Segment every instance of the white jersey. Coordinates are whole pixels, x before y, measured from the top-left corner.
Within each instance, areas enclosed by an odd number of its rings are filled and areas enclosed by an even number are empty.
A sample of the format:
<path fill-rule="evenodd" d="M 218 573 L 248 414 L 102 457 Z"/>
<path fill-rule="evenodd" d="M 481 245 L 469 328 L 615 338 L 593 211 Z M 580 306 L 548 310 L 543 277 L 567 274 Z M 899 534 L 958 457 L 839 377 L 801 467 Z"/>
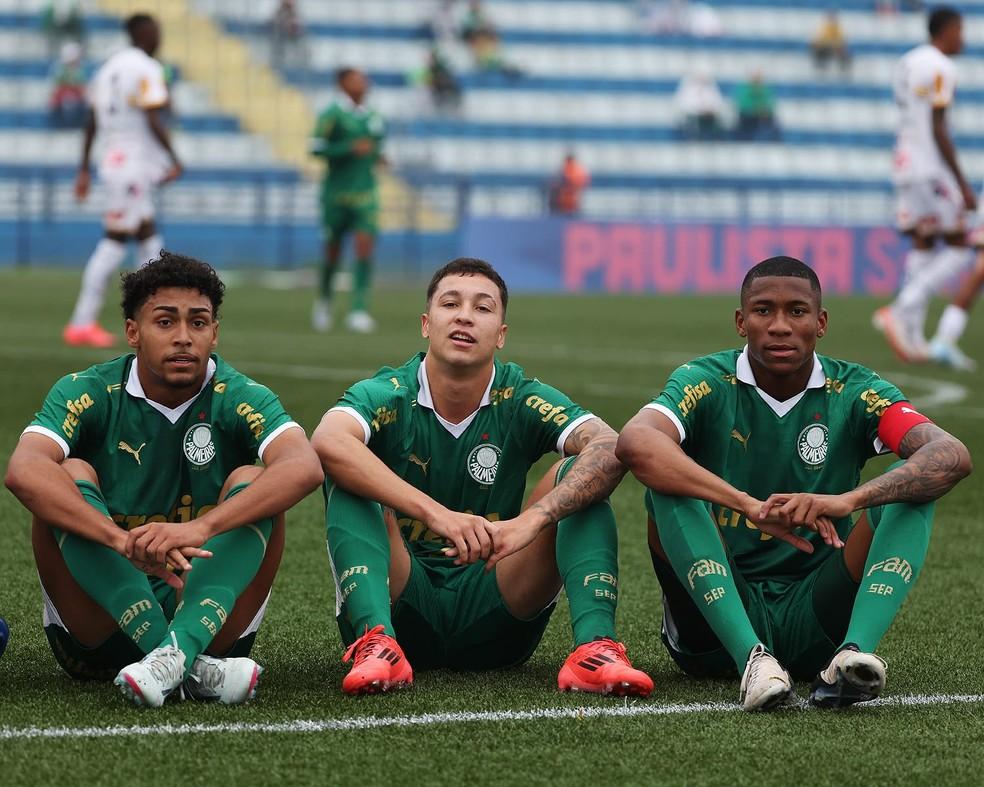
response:
<path fill-rule="evenodd" d="M 896 69 L 894 88 L 895 99 L 899 113 L 899 122 L 894 167 L 896 183 L 904 183 L 950 175 L 950 169 L 941 155 L 933 133 L 933 109 L 951 106 L 956 84 L 956 70 L 952 60 L 931 44 L 924 44 L 909 51 L 900 61 Z"/>
<path fill-rule="evenodd" d="M 90 102 L 96 115 L 96 127 L 105 147 L 101 170 L 139 169 L 161 174 L 169 159 L 166 152 L 152 133 L 146 115 L 146 110 L 165 106 L 169 99 L 162 65 L 139 48 L 131 46 L 110 57 L 94 76 L 90 88 Z"/>

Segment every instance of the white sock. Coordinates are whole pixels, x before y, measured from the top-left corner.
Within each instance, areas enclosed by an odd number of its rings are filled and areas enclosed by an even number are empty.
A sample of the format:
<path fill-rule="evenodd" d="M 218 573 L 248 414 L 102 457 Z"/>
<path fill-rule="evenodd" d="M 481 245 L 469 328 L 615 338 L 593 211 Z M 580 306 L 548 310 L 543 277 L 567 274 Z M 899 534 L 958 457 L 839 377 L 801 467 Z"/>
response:
<path fill-rule="evenodd" d="M 929 300 L 950 279 L 972 262 L 973 254 L 971 249 L 964 247 L 944 246 L 931 260 L 913 273 L 897 297 L 893 305 L 894 312 L 899 320 L 905 323 L 911 336 L 922 337 Z"/>
<path fill-rule="evenodd" d="M 74 327 L 83 327 L 96 322 L 102 307 L 106 288 L 113 273 L 118 269 L 126 254 L 127 248 L 125 244 L 103 237 L 97 245 L 86 265 L 77 302 L 70 323 Z"/>
<path fill-rule="evenodd" d="M 968 312 L 954 304 L 949 304 L 945 309 L 939 321 L 934 341 L 946 344 L 955 345 L 963 334 L 968 321 Z"/>
<path fill-rule="evenodd" d="M 137 267 L 141 267 L 152 260 L 157 258 L 163 247 L 163 240 L 160 234 L 156 233 L 146 239 L 139 242 L 138 250 Z"/>

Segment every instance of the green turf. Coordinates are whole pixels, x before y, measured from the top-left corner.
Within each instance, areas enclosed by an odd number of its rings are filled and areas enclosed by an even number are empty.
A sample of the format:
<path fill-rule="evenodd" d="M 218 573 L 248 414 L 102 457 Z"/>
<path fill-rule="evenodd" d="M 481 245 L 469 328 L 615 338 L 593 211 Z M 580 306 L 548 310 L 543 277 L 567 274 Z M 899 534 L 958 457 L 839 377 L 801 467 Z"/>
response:
<path fill-rule="evenodd" d="M 169 781 L 184 784 L 327 783 L 663 783 L 972 783 L 984 765 L 984 704 L 858 710 L 837 714 L 801 711 L 755 717 L 719 711 L 672 716 L 457 724 L 307 734 L 233 733 L 70 740 L 0 740 L 0 784 L 130 784 Z M 30 552 L 27 514 L 5 491 L 0 498 L 0 611 L 12 625 L 12 643 L 0 663 L 0 725 L 12 728 L 290 721 L 442 712 L 612 705 L 622 701 L 557 694 L 554 678 L 571 642 L 565 606 L 560 605 L 535 656 L 523 669 L 483 675 L 423 673 L 412 692 L 354 700 L 341 696 L 341 645 L 333 618 L 332 583 L 325 554 L 320 495 L 312 495 L 288 515 L 288 547 L 270 608 L 253 654 L 266 668 L 257 702 L 242 708 L 171 704 L 158 711 L 133 710 L 110 686 L 74 683 L 59 672 L 40 628 L 41 604 Z M 560 388 L 618 428 L 656 391 L 673 367 L 687 358 L 737 344 L 733 329 L 734 298 L 576 297 L 516 296 L 510 308 L 506 357 Z M 235 366 L 269 384 L 308 431 L 348 383 L 421 347 L 417 326 L 421 292 L 383 292 L 375 300 L 381 330 L 371 337 L 310 332 L 307 292 L 261 292 L 241 285 L 229 290 L 218 350 Z M 980 526 L 983 486 L 972 476 L 942 503 L 925 573 L 880 650 L 889 662 L 889 695 L 982 692 L 984 668 L 981 627 L 984 611 L 978 568 L 984 563 Z M 0 454 L 3 468 L 19 433 L 56 377 L 112 355 L 63 348 L 58 335 L 75 293 L 77 277 L 58 273 L 0 273 Z M 620 631 L 636 664 L 650 672 L 657 683 L 652 703 L 735 702 L 738 681 L 695 683 L 679 674 L 658 642 L 659 596 L 644 544 L 644 517 L 639 484 L 628 479 L 613 496 L 621 532 Z M 831 325 L 821 351 L 866 363 L 903 384 L 917 402 L 956 384 L 968 390 L 964 401 L 926 410 L 980 456 L 984 443 L 984 410 L 975 403 L 983 375 L 959 375 L 934 368 L 901 368 L 867 325 L 873 300 L 830 299 Z M 972 323 L 966 347 L 981 356 L 981 325 Z"/>

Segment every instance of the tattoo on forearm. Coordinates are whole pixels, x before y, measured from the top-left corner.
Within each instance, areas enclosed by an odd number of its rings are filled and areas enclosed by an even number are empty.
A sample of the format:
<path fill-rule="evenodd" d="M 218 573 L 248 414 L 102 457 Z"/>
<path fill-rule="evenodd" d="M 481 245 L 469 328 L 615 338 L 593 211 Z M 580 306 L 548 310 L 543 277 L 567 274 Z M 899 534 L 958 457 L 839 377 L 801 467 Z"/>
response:
<path fill-rule="evenodd" d="M 863 507 L 895 502 L 925 502 L 937 499 L 954 487 L 970 470 L 965 449 L 961 443 L 939 427 L 929 422 L 911 428 L 900 444 L 898 454 L 907 461 L 903 465 L 864 484 L 858 490 L 862 499 Z"/>
<path fill-rule="evenodd" d="M 626 468 L 614 457 L 618 434 L 600 419 L 591 419 L 576 429 L 569 439 L 568 449 L 574 447 L 577 458 L 560 483 L 531 508 L 545 514 L 549 521 L 556 522 L 569 515 L 609 496 L 626 473 Z"/>

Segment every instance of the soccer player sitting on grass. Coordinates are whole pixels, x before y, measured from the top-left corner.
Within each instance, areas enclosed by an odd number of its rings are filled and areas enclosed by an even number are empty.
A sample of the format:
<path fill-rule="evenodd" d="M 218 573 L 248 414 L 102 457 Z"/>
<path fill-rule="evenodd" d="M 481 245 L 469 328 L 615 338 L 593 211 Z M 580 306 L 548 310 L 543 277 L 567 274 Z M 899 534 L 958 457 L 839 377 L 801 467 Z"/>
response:
<path fill-rule="evenodd" d="M 114 679 L 125 695 L 138 705 L 159 706 L 180 685 L 190 697 L 237 704 L 253 696 L 261 668 L 248 657 L 284 547 L 284 512 L 318 485 L 324 476 L 302 429 L 291 420 L 272 391 L 239 373 L 214 353 L 224 287 L 210 265 L 163 251 L 158 259 L 122 279 L 125 334 L 133 353 L 62 378 L 54 385 L 31 425 L 26 428 L 9 462 L 6 484 L 33 515 L 32 539 L 44 600 L 44 628 L 57 662 L 75 679 Z"/>
<path fill-rule="evenodd" d="M 697 678 L 742 673 L 741 700 L 746 711 L 776 707 L 795 697 L 790 676 L 815 679 L 809 700 L 820 707 L 842 707 L 877 697 L 885 685 L 885 664 L 874 652 L 920 572 L 928 547 L 935 501 L 971 471 L 971 459 L 963 444 L 916 411 L 897 388 L 860 365 L 817 355 L 814 348 L 828 327 L 818 278 L 804 263 L 785 256 L 762 261 L 748 272 L 742 285 L 735 325 L 748 346 L 699 358 L 676 369 L 660 395 L 629 421 L 618 441 L 617 455 L 648 489 L 649 542 L 654 568 L 663 591 L 662 641 L 682 670 Z M 890 449 L 903 459 L 869 482 L 857 485 L 867 459 Z M 850 514 L 863 512 L 854 524 Z"/>
<path fill-rule="evenodd" d="M 336 584 L 337 621 L 353 665 L 341 686 L 348 694 L 373 693 L 412 683 L 413 667 L 480 670 L 518 666 L 530 657 L 540 641 L 561 588 L 567 592 L 576 647 L 557 676 L 559 689 L 646 696 L 653 690 L 651 678 L 631 666 L 614 627 L 618 588 L 616 522 L 607 498 L 626 472 L 614 457 L 616 434 L 609 426 L 558 391 L 494 356 L 506 340 L 507 285 L 485 261 L 461 258 L 436 271 L 430 283 L 420 329 L 429 346 L 397 369 L 387 368 L 351 387 L 325 416 L 311 439 L 328 476 L 325 487 L 328 549 Z M 552 467 L 522 506 L 530 466 L 551 449 L 566 457 Z"/>

